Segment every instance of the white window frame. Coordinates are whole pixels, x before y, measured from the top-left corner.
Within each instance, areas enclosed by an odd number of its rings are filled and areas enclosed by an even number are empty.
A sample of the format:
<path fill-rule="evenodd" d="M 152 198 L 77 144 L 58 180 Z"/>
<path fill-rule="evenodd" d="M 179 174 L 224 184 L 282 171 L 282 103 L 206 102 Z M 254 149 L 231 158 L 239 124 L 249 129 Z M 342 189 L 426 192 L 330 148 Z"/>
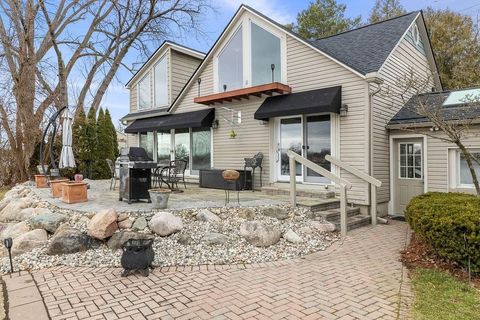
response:
<path fill-rule="evenodd" d="M 475 188 L 473 183 L 471 184 L 463 184 L 461 183 L 460 170 L 460 164 L 461 152 L 458 148 L 455 151 L 455 168 L 456 188 L 463 189 L 461 188 L 468 189 L 473 189 Z M 468 148 L 469 153 L 480 153 L 480 148 Z"/>
<path fill-rule="evenodd" d="M 251 23 L 253 23 L 267 31 L 280 39 L 281 73 L 281 79 L 276 79 L 276 82 L 287 83 L 287 56 L 286 33 L 280 31 L 249 13 L 245 13 L 241 19 L 236 24 L 231 27 L 231 33 L 229 37 L 224 40 L 222 45 L 218 49 L 213 58 L 214 86 L 214 92 L 217 93 L 222 92 L 219 87 L 218 64 L 218 58 L 223 49 L 230 41 L 233 36 L 240 26 L 242 27 L 242 46 L 243 68 L 243 88 L 251 87 L 252 82 L 251 61 Z"/>
<path fill-rule="evenodd" d="M 151 70 L 147 72 L 144 77 L 143 77 L 138 81 L 136 85 L 137 89 L 137 110 L 140 111 L 149 110 L 153 108 L 154 102 L 152 98 L 152 91 L 151 89 L 150 96 L 151 94 L 150 101 L 150 106 L 145 108 L 140 108 L 140 83 L 145 79 L 148 77 L 150 77 L 150 81 L 152 81 L 152 79 Z M 152 90 L 152 83 L 150 83 L 150 86 Z"/>
<path fill-rule="evenodd" d="M 416 46 L 420 44 L 420 33 L 417 24 L 414 24 L 412 28 L 412 38 Z"/>
<path fill-rule="evenodd" d="M 398 145 L 398 151 L 397 149 L 398 155 L 398 160 L 399 162 L 401 157 L 401 151 L 400 153 L 401 147 L 400 149 L 401 145 L 415 144 L 419 143 L 421 147 L 421 167 L 420 165 L 421 171 L 421 176 L 418 178 L 415 177 L 415 171 L 414 173 L 414 177 L 410 178 L 408 176 L 408 172 L 407 173 L 407 177 L 402 177 L 401 174 L 401 168 L 400 161 L 398 164 L 398 179 L 401 180 L 423 180 L 424 178 L 424 150 L 423 143 L 415 142 L 399 142 Z M 408 170 L 409 164 L 408 166 L 408 158 L 405 160 L 407 161 L 407 165 L 404 167 Z M 413 167 L 415 170 L 416 166 L 414 163 Z"/>
<path fill-rule="evenodd" d="M 169 73 L 169 60 L 167 56 L 168 52 L 166 52 L 158 59 L 151 70 L 152 74 L 151 77 L 152 77 L 153 89 L 153 104 L 152 108 L 157 108 L 159 109 L 169 107 L 170 102 L 169 93 L 169 80 L 170 82 Z M 157 66 L 162 60 L 162 59 L 166 59 L 166 83 L 167 89 L 166 87 L 167 97 L 167 101 L 166 105 L 157 107 L 156 94 L 155 90 L 156 88 L 155 73 L 155 69 Z"/>

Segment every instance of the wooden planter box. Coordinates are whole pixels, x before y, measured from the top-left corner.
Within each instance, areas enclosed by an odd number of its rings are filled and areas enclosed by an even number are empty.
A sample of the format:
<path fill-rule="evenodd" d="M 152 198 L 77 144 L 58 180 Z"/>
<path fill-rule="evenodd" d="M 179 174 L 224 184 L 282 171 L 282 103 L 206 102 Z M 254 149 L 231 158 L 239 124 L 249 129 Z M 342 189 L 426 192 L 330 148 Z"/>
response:
<path fill-rule="evenodd" d="M 84 202 L 88 202 L 87 195 L 87 184 L 84 182 L 61 182 L 62 194 L 62 201 L 69 204 Z"/>
<path fill-rule="evenodd" d="M 56 180 L 52 180 L 50 181 L 51 193 L 53 198 L 57 198 L 62 197 L 62 183 L 68 182 L 70 180 L 68 179 L 58 179 Z"/>
<path fill-rule="evenodd" d="M 35 179 L 36 187 L 39 188 L 48 188 L 47 180 L 47 176 L 45 175 L 34 175 Z"/>

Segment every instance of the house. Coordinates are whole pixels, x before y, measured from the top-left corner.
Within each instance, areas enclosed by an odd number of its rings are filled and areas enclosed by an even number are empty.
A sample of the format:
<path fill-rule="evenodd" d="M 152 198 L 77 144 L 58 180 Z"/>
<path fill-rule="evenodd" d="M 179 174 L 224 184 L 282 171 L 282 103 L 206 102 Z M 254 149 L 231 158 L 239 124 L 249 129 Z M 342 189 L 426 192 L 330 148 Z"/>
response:
<path fill-rule="evenodd" d="M 404 140 L 390 134 L 387 124 L 405 104 L 396 96 L 379 93 L 400 91 L 395 84 L 401 78 L 411 74 L 422 79 L 430 79 L 432 91 L 441 91 L 442 87 L 422 14 L 418 11 L 385 21 L 317 40 L 304 39 L 249 6 L 241 5 L 218 39 L 201 61 L 192 56 L 199 66 L 192 68 L 187 80 L 185 68 L 177 68 L 172 64 L 169 73 L 171 82 L 175 74 L 182 75 L 185 86 L 169 93 L 168 102 L 157 108 L 152 103 L 147 111 L 143 101 L 151 101 L 153 92 L 157 92 L 154 81 L 142 80 L 152 73 L 155 57 L 149 60 L 127 85 L 131 93 L 131 112 L 124 119 L 130 123 L 125 131 L 129 134 L 129 143 L 145 146 L 158 162 L 181 156 L 189 160 L 188 176 L 197 178 L 200 170 L 211 168 L 243 168 L 245 157 L 250 157 L 259 152 L 263 153 L 263 187 L 280 187 L 289 180 L 288 150 L 292 150 L 351 183 L 352 187 L 348 192 L 348 202 L 367 210 L 371 204 L 371 185 L 346 168 L 353 168 L 378 179 L 382 184 L 375 195 L 379 214 L 402 213 L 396 209 L 397 194 L 392 191 L 392 150 Z M 297 181 L 320 193 L 334 189 L 330 180 L 297 163 L 296 170 Z M 327 153 L 340 161 L 335 165 L 324 159 Z M 260 179 L 255 178 L 255 188 L 260 189 Z"/>

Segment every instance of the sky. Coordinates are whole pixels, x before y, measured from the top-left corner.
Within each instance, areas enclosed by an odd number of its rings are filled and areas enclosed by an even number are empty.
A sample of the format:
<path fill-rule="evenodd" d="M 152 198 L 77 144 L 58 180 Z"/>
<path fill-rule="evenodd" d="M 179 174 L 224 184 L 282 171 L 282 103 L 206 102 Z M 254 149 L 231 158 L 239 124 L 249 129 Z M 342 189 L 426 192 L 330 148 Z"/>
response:
<path fill-rule="evenodd" d="M 296 17 L 297 13 L 306 8 L 312 0 L 211 0 L 216 12 L 210 12 L 204 19 L 203 25 L 205 37 L 197 38 L 194 36 L 185 36 L 181 38 L 168 39 L 206 53 L 215 41 L 235 12 L 242 3 L 246 4 L 250 6 L 282 24 L 294 22 Z M 108 108 L 111 112 L 114 123 L 117 124 L 119 119 L 129 112 L 129 93 L 125 85 L 132 75 L 125 70 L 119 70 L 116 81 L 112 82 L 102 102 L 102 106 Z M 470 15 L 476 19 L 480 14 L 480 0 L 405 0 L 400 1 L 407 11 L 419 10 L 429 6 L 440 9 L 444 9 L 448 8 L 455 11 Z M 339 0 L 338 2 L 346 5 L 346 15 L 349 17 L 362 16 L 363 20 L 367 19 L 375 0 Z M 126 56 L 125 64 L 131 65 L 137 61 L 138 57 L 135 52 L 131 52 Z M 142 64 L 134 64 L 137 70 Z M 151 53 L 157 48 L 152 47 Z"/>

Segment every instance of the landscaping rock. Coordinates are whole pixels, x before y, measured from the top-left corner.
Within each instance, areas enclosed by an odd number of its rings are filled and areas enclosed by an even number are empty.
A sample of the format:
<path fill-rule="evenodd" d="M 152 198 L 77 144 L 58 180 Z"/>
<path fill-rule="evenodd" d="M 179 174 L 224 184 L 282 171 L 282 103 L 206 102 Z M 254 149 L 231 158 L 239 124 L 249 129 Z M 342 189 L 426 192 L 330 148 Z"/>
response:
<path fill-rule="evenodd" d="M 312 221 L 310 224 L 313 229 L 319 232 L 331 232 L 335 231 L 335 225 L 329 222 L 324 222 Z"/>
<path fill-rule="evenodd" d="M 85 251 L 89 249 L 91 245 L 91 238 L 84 233 L 77 229 L 63 225 L 58 228 L 56 233 L 51 239 L 49 244 L 47 248 L 47 255 L 54 255 L 67 254 Z"/>
<path fill-rule="evenodd" d="M 208 233 L 202 238 L 202 242 L 203 241 L 209 245 L 217 245 L 226 243 L 228 241 L 228 237 L 226 235 L 218 233 Z"/>
<path fill-rule="evenodd" d="M 134 222 L 135 221 L 131 218 L 128 218 L 124 220 L 118 222 L 118 228 L 121 229 L 130 229 L 132 226 Z"/>
<path fill-rule="evenodd" d="M 256 221 L 249 221 L 241 224 L 239 233 L 243 237 L 251 244 L 258 247 L 264 247 L 272 245 L 278 242 L 281 236 L 281 231 L 273 227 L 264 225 L 260 222 Z"/>
<path fill-rule="evenodd" d="M 132 229 L 135 230 L 144 230 L 148 225 L 146 219 L 144 217 L 140 217 L 136 219 L 132 226 Z"/>
<path fill-rule="evenodd" d="M 67 216 L 66 216 L 62 214 L 51 212 L 47 212 L 49 213 L 39 215 L 34 217 L 30 219 L 30 223 L 32 227 L 32 228 L 36 229 L 39 228 L 44 229 L 49 232 L 51 233 L 55 233 L 55 232 L 61 223 L 67 219 Z"/>
<path fill-rule="evenodd" d="M 278 219 L 281 220 L 283 220 L 289 217 L 289 214 L 286 209 L 280 207 L 272 206 L 268 206 L 270 207 L 265 207 L 261 208 L 261 213 L 265 216 Z"/>
<path fill-rule="evenodd" d="M 0 222 L 18 221 L 22 220 L 20 214 L 21 210 L 27 208 L 31 205 L 31 201 L 29 199 L 25 198 L 20 198 L 22 199 L 13 200 L 8 203 L 3 209 L 0 213 Z"/>
<path fill-rule="evenodd" d="M 293 230 L 289 229 L 284 233 L 283 238 L 287 241 L 295 244 L 303 242 L 303 239 L 296 233 Z"/>
<path fill-rule="evenodd" d="M 34 207 L 30 207 L 21 210 L 18 215 L 17 220 L 20 221 L 28 220 L 40 215 L 51 213 L 52 212 L 48 209 L 43 207 L 39 207 L 33 208 Z"/>
<path fill-rule="evenodd" d="M 240 208 L 237 213 L 239 217 L 244 219 L 251 220 L 255 218 L 256 217 L 256 213 L 254 209 L 248 208 Z"/>
<path fill-rule="evenodd" d="M 108 240 L 107 245 L 110 249 L 115 250 L 117 250 L 121 248 L 121 247 L 127 240 L 132 239 L 138 240 L 139 239 L 154 239 L 153 235 L 151 235 L 143 233 L 128 231 L 121 231 L 113 234 L 111 238 Z"/>
<path fill-rule="evenodd" d="M 167 212 L 160 212 L 155 214 L 150 221 L 149 226 L 152 231 L 161 236 L 167 236 L 173 233 L 180 231 L 183 227 L 183 223 L 181 218 L 176 216 L 171 213 Z"/>
<path fill-rule="evenodd" d="M 202 209 L 197 213 L 196 217 L 198 221 L 208 222 L 217 223 L 215 222 L 220 222 L 221 220 L 218 216 L 207 209 Z"/>
<path fill-rule="evenodd" d="M 40 247 L 44 245 L 48 239 L 47 232 L 42 229 L 37 229 L 30 231 L 19 236 L 13 242 L 12 251 L 12 255 L 15 256 L 28 252 L 35 248 Z"/>
<path fill-rule="evenodd" d="M 114 209 L 107 209 L 99 212 L 93 216 L 87 225 L 87 234 L 92 237 L 101 240 L 105 239 L 113 235 L 114 232 L 118 229 L 117 218 L 117 214 Z"/>
<path fill-rule="evenodd" d="M 29 232 L 31 229 L 27 222 L 23 221 L 21 222 L 12 224 L 8 224 L 2 231 L 0 235 L 1 239 L 4 239 L 10 237 L 14 239 L 25 233 Z"/>
<path fill-rule="evenodd" d="M 193 238 L 188 234 L 182 234 L 178 237 L 177 241 L 179 244 L 186 245 L 191 245 L 189 244 L 193 243 Z"/>
<path fill-rule="evenodd" d="M 129 215 L 125 213 L 121 213 L 119 214 L 118 214 L 117 218 L 117 222 L 120 222 L 125 220 L 129 218 Z"/>

